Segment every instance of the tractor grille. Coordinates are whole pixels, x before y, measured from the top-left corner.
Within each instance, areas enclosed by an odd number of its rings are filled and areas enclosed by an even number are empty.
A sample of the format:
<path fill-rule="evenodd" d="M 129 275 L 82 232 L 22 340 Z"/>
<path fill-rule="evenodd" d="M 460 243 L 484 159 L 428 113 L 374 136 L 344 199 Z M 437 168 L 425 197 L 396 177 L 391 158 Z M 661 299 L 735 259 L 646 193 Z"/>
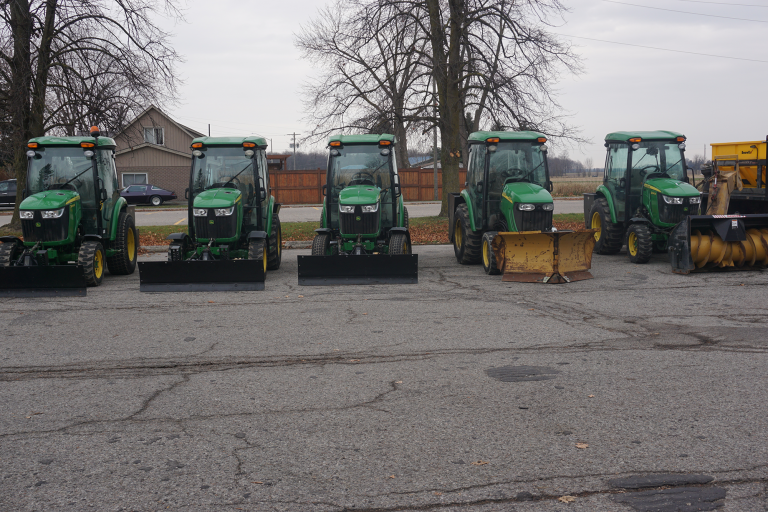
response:
<path fill-rule="evenodd" d="M 210 239 L 221 239 L 232 238 L 237 235 L 237 210 L 233 214 L 228 216 L 215 216 L 214 209 L 208 209 L 207 217 L 194 217 L 194 224 L 197 238 Z"/>
<path fill-rule="evenodd" d="M 22 220 L 22 231 L 25 241 L 34 242 L 54 242 L 66 240 L 68 234 L 69 216 L 69 208 L 65 208 L 63 215 L 55 219 L 42 219 L 42 212 L 38 210 L 34 212 L 34 218 L 30 220 Z"/>
<path fill-rule="evenodd" d="M 373 234 L 379 232 L 380 215 L 381 207 L 375 213 L 362 213 L 361 205 L 355 206 L 355 213 L 340 213 L 340 230 L 341 234 Z"/>
<path fill-rule="evenodd" d="M 552 227 L 552 220 L 553 212 L 543 210 L 541 205 L 536 204 L 536 210 L 530 211 L 521 211 L 516 208 L 514 212 L 515 222 L 519 231 L 539 231 L 550 230 Z"/>
<path fill-rule="evenodd" d="M 663 196 L 658 195 L 659 219 L 661 223 L 676 224 L 681 222 L 689 215 L 697 215 L 699 212 L 699 204 L 689 204 L 689 199 L 685 198 L 682 204 L 677 205 L 673 204 L 668 204 L 664 201 Z"/>

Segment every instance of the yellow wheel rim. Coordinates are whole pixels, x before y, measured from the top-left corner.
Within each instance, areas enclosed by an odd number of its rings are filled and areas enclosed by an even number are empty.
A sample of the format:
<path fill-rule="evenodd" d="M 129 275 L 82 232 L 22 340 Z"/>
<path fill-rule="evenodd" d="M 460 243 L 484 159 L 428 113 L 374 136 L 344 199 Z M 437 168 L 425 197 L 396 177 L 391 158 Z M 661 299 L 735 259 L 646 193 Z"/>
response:
<path fill-rule="evenodd" d="M 594 229 L 598 231 L 594 235 L 596 241 L 599 241 L 600 236 L 601 232 L 601 217 L 599 212 L 595 212 L 592 216 L 591 221 L 591 229 Z"/>
<path fill-rule="evenodd" d="M 103 260 L 102 253 L 99 249 L 95 252 L 94 263 L 94 273 L 96 278 L 99 279 L 101 278 L 103 271 Z"/>
<path fill-rule="evenodd" d="M 135 257 L 136 248 L 134 234 L 133 230 L 129 229 L 127 237 L 127 245 L 128 257 L 129 261 L 133 261 Z"/>
<path fill-rule="evenodd" d="M 629 252 L 632 256 L 636 256 L 638 252 L 638 240 L 636 234 L 633 232 L 629 233 L 627 244 Z"/>
<path fill-rule="evenodd" d="M 486 268 L 487 267 L 488 267 L 490 262 L 489 253 L 489 249 L 487 241 L 483 240 L 482 252 L 483 262 Z"/>
<path fill-rule="evenodd" d="M 266 243 L 263 250 L 263 269 L 266 274 L 267 268 L 267 263 L 268 253 L 266 245 Z"/>
<path fill-rule="evenodd" d="M 454 237 L 456 245 L 456 247 L 460 249 L 462 246 L 463 241 L 462 238 L 461 222 L 457 219 L 455 223 L 454 232 Z"/>
<path fill-rule="evenodd" d="M 402 250 L 402 254 L 408 254 L 408 244 L 407 240 L 404 240 Z"/>

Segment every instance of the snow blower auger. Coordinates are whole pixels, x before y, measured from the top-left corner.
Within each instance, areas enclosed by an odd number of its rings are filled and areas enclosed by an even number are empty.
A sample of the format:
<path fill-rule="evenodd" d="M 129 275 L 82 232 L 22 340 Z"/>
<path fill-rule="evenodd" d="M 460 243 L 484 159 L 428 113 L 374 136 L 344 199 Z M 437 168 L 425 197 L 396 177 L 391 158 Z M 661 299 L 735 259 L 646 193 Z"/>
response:
<path fill-rule="evenodd" d="M 469 135 L 470 152 L 466 188 L 459 193 L 449 194 L 449 237 L 453 243 L 456 260 L 462 264 L 473 264 L 481 262 L 486 273 L 490 275 L 504 274 L 502 280 L 516 282 L 562 283 L 593 278 L 590 272 L 594 239 L 594 230 L 558 232 L 552 224 L 554 206 L 551 192 L 552 184 L 549 179 L 546 155 L 545 135 L 535 132 L 499 132 L 476 132 Z"/>
<path fill-rule="evenodd" d="M 177 233 L 169 235 L 170 242 L 167 262 L 139 262 L 140 290 L 146 292 L 230 291 L 251 291 L 264 290 L 266 271 L 280 268 L 282 250 L 281 229 L 279 214 L 280 206 L 270 194 L 266 155 L 267 141 L 259 137 L 203 137 L 192 140 L 193 156 L 190 179 L 190 187 L 187 191 L 189 234 Z"/>

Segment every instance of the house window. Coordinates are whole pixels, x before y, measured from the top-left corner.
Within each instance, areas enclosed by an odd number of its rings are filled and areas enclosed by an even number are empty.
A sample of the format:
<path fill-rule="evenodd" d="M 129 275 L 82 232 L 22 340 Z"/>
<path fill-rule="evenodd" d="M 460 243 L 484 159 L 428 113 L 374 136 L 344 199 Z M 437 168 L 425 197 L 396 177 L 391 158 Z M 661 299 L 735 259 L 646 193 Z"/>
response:
<path fill-rule="evenodd" d="M 146 173 L 122 173 L 122 183 L 123 187 L 127 187 L 133 185 L 146 185 L 148 180 Z"/>
<path fill-rule="evenodd" d="M 160 145 L 164 145 L 164 129 L 159 127 L 152 127 L 148 128 L 144 127 L 144 142 Z"/>

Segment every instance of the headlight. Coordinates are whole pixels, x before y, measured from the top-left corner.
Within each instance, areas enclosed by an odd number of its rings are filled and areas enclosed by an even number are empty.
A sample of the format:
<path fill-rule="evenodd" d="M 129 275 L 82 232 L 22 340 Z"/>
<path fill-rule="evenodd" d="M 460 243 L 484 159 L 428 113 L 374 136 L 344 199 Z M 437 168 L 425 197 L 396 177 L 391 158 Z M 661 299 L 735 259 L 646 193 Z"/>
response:
<path fill-rule="evenodd" d="M 377 211 L 378 209 L 378 202 L 377 204 L 369 205 L 363 205 L 362 208 L 362 212 L 365 213 L 372 213 Z"/>
<path fill-rule="evenodd" d="M 544 204 L 542 205 L 542 209 L 545 211 L 553 211 L 554 209 L 554 204 L 552 203 L 547 203 L 549 204 Z"/>
<path fill-rule="evenodd" d="M 354 213 L 354 206 L 346 205 L 339 205 L 339 211 L 342 213 Z"/>
<path fill-rule="evenodd" d="M 218 216 L 228 216 L 233 214 L 235 208 L 233 205 L 232 207 L 226 208 L 219 208 L 215 209 L 215 215 Z"/>
<path fill-rule="evenodd" d="M 207 209 L 201 208 L 199 209 L 193 209 L 193 215 L 197 217 L 203 217 L 207 216 Z"/>
<path fill-rule="evenodd" d="M 20 218 L 25 219 L 33 219 L 34 217 L 34 212 L 32 211 L 20 211 Z"/>
<path fill-rule="evenodd" d="M 64 212 L 65 208 L 62 208 L 58 210 L 43 211 L 42 214 L 42 218 L 45 219 L 49 219 L 58 218 L 62 216 Z"/>
<path fill-rule="evenodd" d="M 700 197 L 690 197 L 689 200 L 689 204 L 700 204 L 701 200 Z"/>
<path fill-rule="evenodd" d="M 664 200 L 667 204 L 682 204 L 684 199 L 680 197 L 676 197 L 662 196 Z"/>
<path fill-rule="evenodd" d="M 533 204 L 518 204 L 518 209 L 522 211 L 531 211 L 535 210 L 535 205 Z"/>

